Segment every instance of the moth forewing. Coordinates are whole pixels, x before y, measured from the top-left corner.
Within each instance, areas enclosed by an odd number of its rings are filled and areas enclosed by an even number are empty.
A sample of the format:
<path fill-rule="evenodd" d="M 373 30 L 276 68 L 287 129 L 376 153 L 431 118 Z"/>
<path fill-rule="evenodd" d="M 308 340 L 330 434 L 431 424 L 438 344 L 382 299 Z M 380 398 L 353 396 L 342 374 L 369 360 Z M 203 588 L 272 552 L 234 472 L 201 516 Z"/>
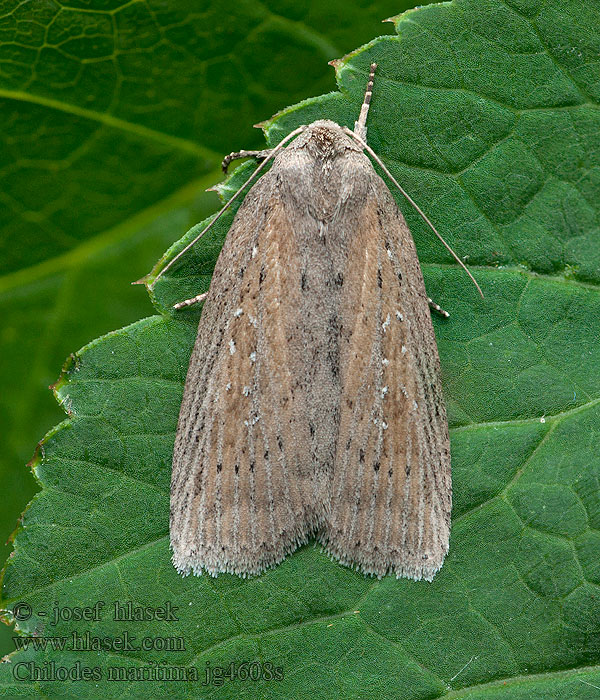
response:
<path fill-rule="evenodd" d="M 355 235 L 349 240 L 348 265 L 345 277 L 348 287 L 340 312 L 344 331 L 340 340 L 341 408 L 330 512 L 323 539 L 329 551 L 346 564 L 356 564 L 362 571 L 380 576 L 392 571 L 399 576 L 430 580 L 441 566 L 448 548 L 451 502 L 449 435 L 440 379 L 440 366 L 423 280 L 411 234 L 383 181 L 372 171 L 369 178 L 370 194 L 358 216 Z"/>
<path fill-rule="evenodd" d="M 235 218 L 216 266 L 201 318 L 186 382 L 174 450 L 171 498 L 171 540 L 174 562 L 179 571 L 248 574 L 257 573 L 280 561 L 320 526 L 327 485 L 318 483 L 309 451 L 309 426 L 306 419 L 306 398 L 295 388 L 295 377 L 305 371 L 303 356 L 290 357 L 289 342 L 299 313 L 300 273 L 282 267 L 281 248 L 290 245 L 295 233 L 288 227 L 284 204 L 271 196 L 278 169 L 272 169 L 256 184 L 253 197 L 246 197 Z M 286 294 L 285 290 L 292 281 L 299 292 Z M 267 198 L 271 201 L 268 212 L 263 209 Z"/>
<path fill-rule="evenodd" d="M 236 215 L 220 255 L 204 305 L 186 381 L 174 448 L 170 526 L 173 561 L 179 572 L 257 574 L 274 565 L 314 534 L 334 557 L 369 574 L 431 579 L 442 563 L 448 545 L 451 499 L 449 444 L 438 357 L 423 279 L 410 232 L 389 191 L 362 150 L 374 65 L 355 135 L 326 119 L 298 129 L 296 140 L 276 153 L 270 170 L 250 189 Z"/>

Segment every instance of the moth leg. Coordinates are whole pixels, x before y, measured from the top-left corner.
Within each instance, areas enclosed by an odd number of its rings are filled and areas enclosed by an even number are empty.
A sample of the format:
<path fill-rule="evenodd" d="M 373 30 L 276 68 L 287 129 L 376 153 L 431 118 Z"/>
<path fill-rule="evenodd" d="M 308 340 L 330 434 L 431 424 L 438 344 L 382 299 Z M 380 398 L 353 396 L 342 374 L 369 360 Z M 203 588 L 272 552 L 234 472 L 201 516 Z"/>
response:
<path fill-rule="evenodd" d="M 208 291 L 198 295 L 194 297 L 175 304 L 173 306 L 174 309 L 179 309 L 187 307 L 205 300 L 204 299 L 208 296 Z"/>
<path fill-rule="evenodd" d="M 222 169 L 224 173 L 226 173 L 230 163 L 234 160 L 241 158 L 253 157 L 259 160 L 263 160 L 269 157 L 273 149 L 265 149 L 261 150 L 243 150 L 231 153 L 224 158 L 222 162 Z"/>
<path fill-rule="evenodd" d="M 448 318 L 450 314 L 441 307 L 430 298 L 428 296 L 428 303 L 431 308 L 436 311 L 445 318 Z"/>

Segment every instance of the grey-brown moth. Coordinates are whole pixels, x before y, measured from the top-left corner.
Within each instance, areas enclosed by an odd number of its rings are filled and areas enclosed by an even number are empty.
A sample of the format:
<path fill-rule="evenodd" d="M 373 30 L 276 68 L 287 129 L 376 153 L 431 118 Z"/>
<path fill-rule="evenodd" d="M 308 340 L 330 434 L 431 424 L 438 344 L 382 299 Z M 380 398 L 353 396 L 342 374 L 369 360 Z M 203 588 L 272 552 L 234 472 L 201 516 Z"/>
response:
<path fill-rule="evenodd" d="M 235 153 L 223 161 L 251 154 L 273 164 L 248 192 L 233 221 L 216 264 L 209 292 L 175 306 L 204 301 L 183 395 L 174 449 L 171 489 L 170 536 L 173 563 L 180 573 L 256 575 L 277 564 L 313 535 L 336 560 L 379 577 L 392 572 L 399 577 L 432 580 L 448 552 L 452 501 L 448 426 L 440 378 L 440 365 L 424 283 L 412 237 L 400 210 L 364 151 L 368 151 L 384 166 L 366 144 L 366 124 L 375 68 L 373 63 L 361 114 L 352 131 L 326 119 L 298 128 L 271 151 Z"/>

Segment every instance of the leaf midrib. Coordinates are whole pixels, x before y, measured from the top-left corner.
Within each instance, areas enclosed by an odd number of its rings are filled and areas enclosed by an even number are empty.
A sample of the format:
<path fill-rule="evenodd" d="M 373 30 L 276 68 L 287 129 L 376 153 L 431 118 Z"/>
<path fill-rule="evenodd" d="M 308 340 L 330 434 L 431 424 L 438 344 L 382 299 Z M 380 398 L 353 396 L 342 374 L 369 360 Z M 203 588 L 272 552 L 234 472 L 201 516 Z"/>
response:
<path fill-rule="evenodd" d="M 478 684 L 471 686 L 465 686 L 458 690 L 452 690 L 440 697 L 447 698 L 447 700 L 458 700 L 461 698 L 468 698 L 467 694 L 477 690 L 483 690 L 492 689 L 496 687 L 503 687 L 509 683 L 513 683 L 526 682 L 530 683 L 547 679 L 564 678 L 577 675 L 588 672 L 591 673 L 600 672 L 600 665 L 595 666 L 585 666 L 547 672 L 507 677 L 494 680 L 487 683 Z"/>
<path fill-rule="evenodd" d="M 0 294 L 4 293 L 34 282 L 52 273 L 61 272 L 82 265 L 89 259 L 113 245 L 127 239 L 132 233 L 152 223 L 161 216 L 176 208 L 189 202 L 209 185 L 213 184 L 221 172 L 219 168 L 187 184 L 158 202 L 140 211 L 111 228 L 99 233 L 63 254 L 46 260 L 30 267 L 6 274 L 0 280 Z"/>
<path fill-rule="evenodd" d="M 0 98 L 11 99 L 15 101 L 25 102 L 42 106 L 76 116 L 88 119 L 121 131 L 133 134 L 138 137 L 157 142 L 162 145 L 200 157 L 215 163 L 220 162 L 221 156 L 216 152 L 193 141 L 172 135 L 165 132 L 155 130 L 140 124 L 117 117 L 109 113 L 83 108 L 73 104 L 35 94 L 0 88 Z"/>

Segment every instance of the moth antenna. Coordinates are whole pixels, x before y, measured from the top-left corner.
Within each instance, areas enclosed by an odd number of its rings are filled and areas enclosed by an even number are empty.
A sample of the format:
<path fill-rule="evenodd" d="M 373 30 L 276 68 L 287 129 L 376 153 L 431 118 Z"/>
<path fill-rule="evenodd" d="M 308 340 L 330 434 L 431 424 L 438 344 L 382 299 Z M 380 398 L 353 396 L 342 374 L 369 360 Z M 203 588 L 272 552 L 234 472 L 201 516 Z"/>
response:
<path fill-rule="evenodd" d="M 282 140 L 277 146 L 272 149 L 270 153 L 243 185 L 237 191 L 219 211 L 210 223 L 189 243 L 173 258 L 169 262 L 166 266 L 162 268 L 158 274 L 149 286 L 152 289 L 160 277 L 207 232 L 209 231 L 216 222 L 235 200 L 250 182 L 253 181 L 271 159 L 292 139 L 306 129 L 306 125 L 301 125 L 285 137 Z"/>
<path fill-rule="evenodd" d="M 485 298 L 479 285 L 467 267 L 440 234 L 430 220 L 416 203 L 397 181 L 379 157 L 370 146 L 367 145 L 363 139 L 347 127 L 343 127 L 343 131 L 353 138 L 369 153 L 411 205 L 440 240 L 453 257 L 466 272 L 476 287 L 482 298 Z"/>
<path fill-rule="evenodd" d="M 377 63 L 372 63 L 370 67 L 370 71 L 367 86 L 358 120 L 355 121 L 354 134 L 356 135 L 364 141 L 366 140 L 367 132 L 366 123 L 372 95 L 373 89 L 374 75 L 377 67 Z"/>

